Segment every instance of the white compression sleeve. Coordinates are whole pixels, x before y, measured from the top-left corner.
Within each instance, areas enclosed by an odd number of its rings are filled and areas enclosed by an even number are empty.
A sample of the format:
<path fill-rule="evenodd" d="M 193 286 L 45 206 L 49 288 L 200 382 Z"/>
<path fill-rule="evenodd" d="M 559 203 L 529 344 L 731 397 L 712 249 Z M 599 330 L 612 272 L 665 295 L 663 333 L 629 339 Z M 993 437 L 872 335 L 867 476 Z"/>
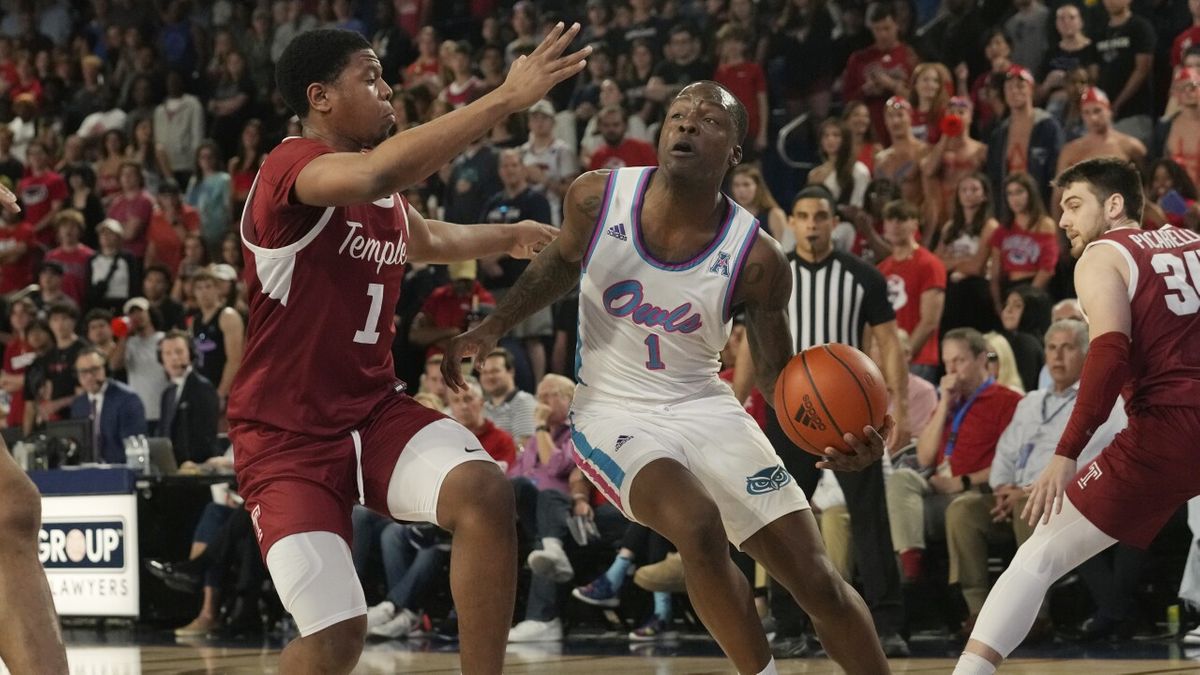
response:
<path fill-rule="evenodd" d="M 985 643 L 1006 658 L 1023 640 L 1032 626 L 1049 586 L 1078 565 L 1114 544 L 1116 540 L 1100 530 L 1083 516 L 1068 498 L 1064 498 L 1062 512 L 1052 516 L 1048 524 L 1039 524 L 1031 538 L 1019 548 L 1012 562 L 990 592 L 970 638 Z"/>

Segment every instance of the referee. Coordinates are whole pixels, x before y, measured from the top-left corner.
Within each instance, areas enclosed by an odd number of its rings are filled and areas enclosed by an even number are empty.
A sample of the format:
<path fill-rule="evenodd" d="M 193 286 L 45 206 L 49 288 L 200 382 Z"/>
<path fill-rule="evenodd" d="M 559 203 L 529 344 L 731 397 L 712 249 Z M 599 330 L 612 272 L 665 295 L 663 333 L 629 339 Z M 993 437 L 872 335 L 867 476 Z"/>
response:
<path fill-rule="evenodd" d="M 877 341 L 885 360 L 884 373 L 892 398 L 896 428 L 890 448 L 893 452 L 911 441 L 907 418 L 907 372 L 885 279 L 875 267 L 852 254 L 835 250 L 832 243 L 836 201 L 825 187 L 815 185 L 804 188 L 794 199 L 788 223 L 796 235 L 796 250 L 787 254 L 793 270 L 792 305 L 788 314 L 797 352 L 811 346 L 834 342 L 847 344 L 866 352 L 866 339 Z M 908 656 L 908 647 L 899 634 L 904 617 L 899 573 L 894 556 L 887 511 L 882 462 L 858 472 L 839 472 L 835 474 L 844 493 L 849 514 L 855 565 L 863 582 L 864 598 L 870 609 L 885 652 L 889 657 Z M 808 621 L 787 593 L 773 593 L 771 604 L 778 626 L 774 652 L 781 658 L 804 656 L 808 649 L 803 633 Z M 810 500 L 822 473 L 816 467 L 817 457 L 798 448 L 788 439 L 772 413 L 768 417 L 766 433 L 787 468 Z M 747 344 L 739 352 L 735 392 L 747 393 L 754 374 Z"/>

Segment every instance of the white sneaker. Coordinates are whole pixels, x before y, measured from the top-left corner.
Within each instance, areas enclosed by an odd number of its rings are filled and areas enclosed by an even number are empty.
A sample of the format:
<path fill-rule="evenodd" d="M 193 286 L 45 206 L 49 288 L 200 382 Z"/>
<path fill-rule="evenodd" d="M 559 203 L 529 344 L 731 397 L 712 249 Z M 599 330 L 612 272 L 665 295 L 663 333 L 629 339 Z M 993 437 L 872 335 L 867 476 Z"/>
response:
<path fill-rule="evenodd" d="M 550 621 L 544 621 L 526 620 L 519 623 L 510 630 L 508 641 L 512 643 L 549 641 L 561 641 L 563 637 L 562 623 L 558 618 Z"/>
<path fill-rule="evenodd" d="M 404 609 L 389 621 L 373 628 L 368 629 L 368 634 L 377 637 L 393 639 L 407 637 L 416 625 L 419 617 L 414 613 L 408 609 Z"/>
<path fill-rule="evenodd" d="M 390 621 L 395 617 L 396 609 L 392 602 L 386 600 L 373 607 L 369 608 L 367 613 L 368 629 L 381 625 Z"/>
<path fill-rule="evenodd" d="M 1182 643 L 1186 645 L 1200 645 L 1200 626 L 1199 626 L 1189 631 L 1182 636 Z"/>
<path fill-rule="evenodd" d="M 558 583 L 566 583 L 574 577 L 574 571 L 571 563 L 562 548 L 550 548 L 532 551 L 528 557 L 528 563 L 532 572 L 537 575 L 549 578 Z"/>

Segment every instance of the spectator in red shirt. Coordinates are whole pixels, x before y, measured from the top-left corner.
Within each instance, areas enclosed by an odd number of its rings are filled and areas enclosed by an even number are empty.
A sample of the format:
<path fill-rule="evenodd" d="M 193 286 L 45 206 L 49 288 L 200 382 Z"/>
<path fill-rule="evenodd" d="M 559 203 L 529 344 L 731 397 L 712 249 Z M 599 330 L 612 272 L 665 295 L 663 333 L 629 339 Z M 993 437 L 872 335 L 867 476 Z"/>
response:
<path fill-rule="evenodd" d="M 470 328 L 495 306 L 495 300 L 491 293 L 476 279 L 477 265 L 475 261 L 466 261 L 448 265 L 451 282 L 436 289 L 431 293 L 414 319 L 408 338 L 414 345 L 427 347 L 427 357 L 443 352 L 446 341 Z"/>
<path fill-rule="evenodd" d="M 145 261 L 147 267 L 157 264 L 162 265 L 169 270 L 177 270 L 183 258 L 183 241 L 189 234 L 198 233 L 200 225 L 200 216 L 196 208 L 182 201 L 180 187 L 174 180 L 168 179 L 161 185 L 157 199 L 158 204 L 151 217 L 147 235 L 147 243 Z"/>
<path fill-rule="evenodd" d="M 887 482 L 887 504 L 894 548 L 900 556 L 902 573 L 906 581 L 916 581 L 921 575 L 927 523 L 944 530 L 944 511 L 959 494 L 987 485 L 992 463 L 1000 436 L 1011 420 L 1021 395 L 989 378 L 987 367 L 989 351 L 984 337 L 975 329 L 961 328 L 949 331 L 943 339 L 942 354 L 946 372 L 939 386 L 941 398 L 931 419 L 917 438 L 916 467 L 898 466 Z"/>
<path fill-rule="evenodd" d="M 28 169 L 26 176 L 19 181 L 17 191 L 24 209 L 24 217 L 32 226 L 39 243 L 48 248 L 55 245 L 55 232 L 51 226 L 54 216 L 62 207 L 65 200 L 68 196 L 68 189 L 65 180 L 50 168 L 50 157 L 45 145 L 39 141 L 31 141 L 26 151 L 26 157 Z"/>
<path fill-rule="evenodd" d="M 1004 299 L 1010 290 L 1017 285 L 1031 284 L 1036 288 L 1045 290 L 1054 274 L 1059 255 L 1058 232 L 1054 220 L 1049 217 L 1032 177 L 1026 172 L 1017 172 L 1008 175 L 1002 184 L 1011 220 L 994 231 L 989 241 L 991 261 L 991 294 L 997 314 L 1001 314 Z"/>
<path fill-rule="evenodd" d="M 83 305 L 87 284 L 87 262 L 96 251 L 79 242 L 84 228 L 84 215 L 75 209 L 64 209 L 56 215 L 54 222 L 58 237 L 59 246 L 46 253 L 45 259 L 59 262 L 64 270 L 63 289 L 79 306 Z"/>
<path fill-rule="evenodd" d="M 123 229 L 124 249 L 137 258 L 144 258 L 148 241 L 148 229 L 154 210 L 154 203 L 146 191 L 141 168 L 138 163 L 131 161 L 124 161 L 121 166 L 118 176 L 121 190 L 108 205 L 107 215 L 121 224 Z"/>
<path fill-rule="evenodd" d="M 0 220 L 0 294 L 8 294 L 33 282 L 33 250 L 36 245 L 33 227 L 21 217 L 25 213 L 15 213 L 5 210 Z"/>
<path fill-rule="evenodd" d="M 918 210 L 911 204 L 899 200 L 889 203 L 884 210 L 884 236 L 892 246 L 892 253 L 877 265 L 886 279 L 889 299 L 896 314 L 897 324 L 910 335 L 911 360 L 909 371 L 935 384 L 938 365 L 938 328 L 942 315 L 946 281 L 946 268 L 939 258 L 919 243 L 917 237 L 920 227 Z"/>
<path fill-rule="evenodd" d="M 749 49 L 749 35 L 745 30 L 728 23 L 717 34 L 719 63 L 713 78 L 737 97 L 747 110 L 748 125 L 744 150 L 751 151 L 755 157 L 767 147 L 767 116 L 769 112 L 765 74 L 758 63 L 747 58 Z"/>
<path fill-rule="evenodd" d="M 460 391 L 447 390 L 451 417 L 475 434 L 485 451 L 502 466 L 504 471 L 516 461 L 516 445 L 511 435 L 499 428 L 489 419 L 485 417 L 483 410 L 483 392 L 477 380 L 469 379 L 465 388 Z M 468 448 L 468 452 L 474 451 Z"/>
<path fill-rule="evenodd" d="M 9 314 L 12 337 L 4 348 L 3 370 L 0 374 L 0 387 L 10 395 L 10 409 L 6 421 L 6 427 L 21 427 L 24 417 L 24 397 L 25 371 L 39 355 L 39 348 L 43 349 L 49 347 L 49 331 L 30 331 L 29 327 L 37 320 L 37 309 L 33 302 L 27 298 L 22 298 L 13 302 Z"/>
<path fill-rule="evenodd" d="M 657 155 L 654 147 L 646 142 L 626 137 L 627 125 L 625 110 L 615 106 L 607 106 L 598 113 L 597 125 L 605 142 L 592 155 L 589 170 L 612 169 L 626 167 L 657 166 Z"/>
<path fill-rule="evenodd" d="M 1184 53 L 1190 48 L 1200 44 L 1200 2 L 1191 1 L 1187 3 L 1194 23 L 1174 38 L 1170 55 L 1172 68 L 1178 68 L 1183 60 Z"/>
<path fill-rule="evenodd" d="M 843 76 L 843 96 L 846 101 L 861 100 L 867 103 L 871 113 L 872 124 L 876 137 L 884 140 L 885 146 L 891 143 L 884 121 L 884 103 L 893 95 L 908 96 L 908 82 L 919 60 L 914 50 L 900 40 L 899 29 L 892 3 L 879 2 L 872 4 L 868 12 L 868 24 L 874 38 L 874 44 L 851 54 Z"/>

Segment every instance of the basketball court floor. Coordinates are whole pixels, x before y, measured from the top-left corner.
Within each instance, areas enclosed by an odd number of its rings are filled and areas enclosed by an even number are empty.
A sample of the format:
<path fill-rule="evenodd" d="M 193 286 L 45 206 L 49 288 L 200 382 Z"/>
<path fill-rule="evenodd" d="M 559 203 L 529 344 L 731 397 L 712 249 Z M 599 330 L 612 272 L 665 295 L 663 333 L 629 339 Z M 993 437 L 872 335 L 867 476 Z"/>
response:
<path fill-rule="evenodd" d="M 119 627 L 106 629 L 74 628 L 66 631 L 72 675 L 207 674 L 237 674 L 278 673 L 279 641 L 269 639 L 265 642 L 177 642 L 169 633 Z M 722 675 L 736 673 L 711 640 L 699 635 L 688 635 L 676 641 L 634 646 L 617 636 L 589 634 L 562 642 L 510 646 L 505 672 L 516 674 Z M 1002 674 L 1040 675 L 1045 674 L 1132 675 L 1200 673 L 1200 647 L 1186 648 L 1172 642 L 1138 640 L 1084 646 L 1060 640 L 1038 648 L 1019 650 L 1002 670 Z M 355 673 L 375 675 L 401 673 L 458 674 L 456 647 L 425 639 L 369 643 Z M 917 636 L 912 640 L 913 658 L 891 660 L 895 673 L 951 673 L 960 645 L 939 637 Z M 779 673 L 832 675 L 842 671 L 827 658 L 780 660 Z"/>

